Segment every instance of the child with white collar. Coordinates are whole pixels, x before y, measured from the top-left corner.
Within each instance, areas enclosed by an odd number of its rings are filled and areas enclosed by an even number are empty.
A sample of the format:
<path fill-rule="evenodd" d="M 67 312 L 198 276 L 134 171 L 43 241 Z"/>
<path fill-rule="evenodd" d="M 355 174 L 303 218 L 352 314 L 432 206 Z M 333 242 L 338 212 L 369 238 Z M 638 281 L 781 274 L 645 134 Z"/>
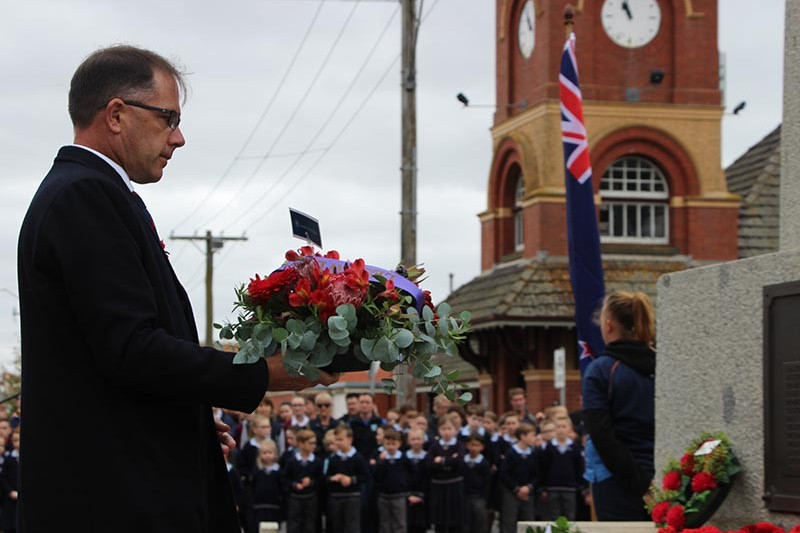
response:
<path fill-rule="evenodd" d="M 380 533 L 407 533 L 407 512 L 406 501 L 409 489 L 409 471 L 408 464 L 400 450 L 402 439 L 400 432 L 390 426 L 384 430 L 383 443 L 384 449 L 377 458 L 375 468 L 375 486 L 378 496 L 377 503 Z"/>
<path fill-rule="evenodd" d="M 421 428 L 411 428 L 408 433 L 407 438 L 409 449 L 404 453 L 409 469 L 409 490 L 407 514 L 408 533 L 426 533 L 429 523 L 427 515 L 426 502 L 428 494 L 428 475 L 425 464 L 425 460 L 427 453 L 424 448 L 427 442 L 427 432 Z"/>
<path fill-rule="evenodd" d="M 365 459 L 353 446 L 353 434 L 350 427 L 341 424 L 333 430 L 336 452 L 330 455 L 327 473 L 328 502 L 327 515 L 331 531 L 360 531 L 361 515 L 361 490 L 363 485 L 369 481 L 369 468 Z"/>
<path fill-rule="evenodd" d="M 534 520 L 535 510 L 535 491 L 537 472 L 534 452 L 536 437 L 536 429 L 532 424 L 521 423 L 516 431 L 517 442 L 511 446 L 501 465 L 499 475 L 503 489 L 501 509 L 501 533 L 515 533 L 517 529 L 516 522 Z"/>
<path fill-rule="evenodd" d="M 318 513 L 318 498 L 317 489 L 322 476 L 322 460 L 313 453 L 316 447 L 316 436 L 311 430 L 303 429 L 295 433 L 296 451 L 293 455 L 288 457 L 283 468 L 283 480 L 284 490 L 289 493 L 287 519 L 287 533 L 316 533 Z"/>
<path fill-rule="evenodd" d="M 465 509 L 463 478 L 461 467 L 464 454 L 463 444 L 456 439 L 457 430 L 456 425 L 450 416 L 444 415 L 438 419 L 438 430 L 440 438 L 433 442 L 429 450 L 426 461 L 430 478 L 429 500 L 430 518 L 437 532 L 461 532 L 463 528 Z"/>
<path fill-rule="evenodd" d="M 464 458 L 464 480 L 467 512 L 466 533 L 487 533 L 487 502 L 491 485 L 491 466 L 489 460 L 484 457 L 483 453 L 485 446 L 483 438 L 475 433 L 469 436 L 466 441 L 466 446 L 468 453 Z"/>
<path fill-rule="evenodd" d="M 537 455 L 538 468 L 544 489 L 540 497 L 543 518 L 547 520 L 554 520 L 560 516 L 564 516 L 571 520 L 575 520 L 576 508 L 576 493 L 583 484 L 582 474 L 584 469 L 584 461 L 582 451 L 579 445 L 569 438 L 572 429 L 571 420 L 567 417 L 561 417 L 555 420 L 555 435 Z"/>
<path fill-rule="evenodd" d="M 252 514 L 247 523 L 249 532 L 258 533 L 259 522 L 281 522 L 284 518 L 282 513 L 283 497 L 281 488 L 280 469 L 278 462 L 278 449 L 276 443 L 270 439 L 259 442 L 259 452 L 256 462 L 257 469 L 254 473 L 252 479 Z"/>

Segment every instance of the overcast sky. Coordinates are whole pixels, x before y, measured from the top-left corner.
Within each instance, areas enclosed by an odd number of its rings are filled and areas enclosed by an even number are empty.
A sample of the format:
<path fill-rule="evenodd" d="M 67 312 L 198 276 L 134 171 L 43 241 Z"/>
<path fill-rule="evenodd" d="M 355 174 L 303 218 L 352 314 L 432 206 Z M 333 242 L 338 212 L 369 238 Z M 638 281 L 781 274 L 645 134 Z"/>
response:
<path fill-rule="evenodd" d="M 138 188 L 171 252 L 171 261 L 192 298 L 202 339 L 204 319 L 204 255 L 189 242 L 170 240 L 168 235 L 219 234 L 249 237 L 246 243 L 227 243 L 216 258 L 214 320 L 223 321 L 230 313 L 234 286 L 280 265 L 284 251 L 303 244 L 290 236 L 288 207 L 295 207 L 319 218 L 325 249 L 338 249 L 345 258 L 364 257 L 368 264 L 390 267 L 398 262 L 400 226 L 400 101 L 399 80 L 400 12 L 395 1 L 243 0 L 225 3 L 201 1 L 123 1 L 0 0 L 0 136 L 0 363 L 9 363 L 19 340 L 16 259 L 17 234 L 27 206 L 59 147 L 73 139 L 66 105 L 70 75 L 85 56 L 98 47 L 116 43 L 137 44 L 179 61 L 190 73 L 191 87 L 180 124 L 188 145 L 177 151 L 159 184 Z M 494 102 L 494 0 L 424 0 L 426 14 L 418 44 L 418 258 L 429 270 L 428 288 L 437 302 L 448 295 L 450 272 L 457 287 L 479 274 L 480 228 L 476 214 L 486 209 L 486 187 L 491 156 L 491 108 L 462 109 L 454 94 L 464 92 L 474 104 Z M 723 119 L 723 165 L 727 165 L 778 125 L 782 111 L 783 0 L 720 0 L 719 48 L 726 56 L 726 103 L 729 109 L 746 99 L 744 113 Z"/>

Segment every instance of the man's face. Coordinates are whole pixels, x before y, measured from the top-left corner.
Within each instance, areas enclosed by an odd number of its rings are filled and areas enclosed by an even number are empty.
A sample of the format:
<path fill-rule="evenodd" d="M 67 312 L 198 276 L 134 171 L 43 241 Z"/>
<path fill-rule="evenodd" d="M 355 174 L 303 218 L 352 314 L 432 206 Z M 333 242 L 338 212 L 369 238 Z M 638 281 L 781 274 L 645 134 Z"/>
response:
<path fill-rule="evenodd" d="M 294 398 L 291 402 L 291 406 L 293 414 L 296 419 L 301 419 L 306 416 L 305 409 L 306 404 L 304 399 L 300 398 Z"/>
<path fill-rule="evenodd" d="M 115 155 L 133 182 L 143 184 L 157 182 L 162 178 L 164 168 L 175 150 L 185 144 L 185 140 L 179 127 L 172 131 L 167 122 L 168 115 L 157 111 L 124 104 L 119 115 L 121 147 Z M 172 110 L 180 113 L 180 100 L 177 84 L 171 76 L 157 69 L 154 74 L 154 89 L 136 98 L 125 98 L 130 101 L 134 100 L 142 104 Z"/>
<path fill-rule="evenodd" d="M 352 416 L 356 415 L 358 412 L 359 400 L 355 397 L 351 397 L 346 399 L 346 405 L 348 414 Z"/>
<path fill-rule="evenodd" d="M 359 410 L 360 414 L 364 416 L 373 414 L 373 401 L 371 396 L 367 395 L 363 395 L 358 398 L 358 402 Z"/>
<path fill-rule="evenodd" d="M 526 408 L 526 400 L 524 394 L 517 394 L 511 397 L 511 403 L 512 409 L 516 412 L 524 412 Z"/>

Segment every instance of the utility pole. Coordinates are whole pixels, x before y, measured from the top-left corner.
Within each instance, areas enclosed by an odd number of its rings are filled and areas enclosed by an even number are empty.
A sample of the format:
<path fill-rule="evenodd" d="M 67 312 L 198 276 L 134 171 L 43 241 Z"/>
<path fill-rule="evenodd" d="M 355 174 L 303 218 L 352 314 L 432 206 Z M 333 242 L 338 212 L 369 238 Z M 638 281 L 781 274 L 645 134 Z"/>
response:
<path fill-rule="evenodd" d="M 212 335 L 213 297 L 213 254 L 224 246 L 224 241 L 246 241 L 248 237 L 226 237 L 220 236 L 214 237 L 209 229 L 204 237 L 198 236 L 180 236 L 170 235 L 170 239 L 178 240 L 199 241 L 205 240 L 206 246 L 206 313 L 205 336 L 205 345 L 210 347 L 213 343 Z"/>
<path fill-rule="evenodd" d="M 402 56 L 401 79 L 402 111 L 402 159 L 401 174 L 402 178 L 401 221 L 401 263 L 408 268 L 416 265 L 416 179 L 417 175 L 416 152 L 416 47 L 419 23 L 416 11 L 416 0 L 402 0 Z M 409 365 L 405 373 L 397 376 L 397 404 L 416 403 L 416 384 Z"/>

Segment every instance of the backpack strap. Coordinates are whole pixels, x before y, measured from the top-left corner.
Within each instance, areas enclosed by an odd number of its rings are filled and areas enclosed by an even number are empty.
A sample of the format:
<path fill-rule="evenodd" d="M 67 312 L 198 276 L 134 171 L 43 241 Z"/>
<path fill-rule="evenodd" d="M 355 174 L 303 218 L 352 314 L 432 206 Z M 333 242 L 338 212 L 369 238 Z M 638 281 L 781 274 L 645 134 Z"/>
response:
<path fill-rule="evenodd" d="M 609 376 L 608 395 L 608 399 L 611 403 L 613 392 L 613 378 L 616 371 L 620 364 L 620 360 L 615 360 L 610 370 Z"/>

